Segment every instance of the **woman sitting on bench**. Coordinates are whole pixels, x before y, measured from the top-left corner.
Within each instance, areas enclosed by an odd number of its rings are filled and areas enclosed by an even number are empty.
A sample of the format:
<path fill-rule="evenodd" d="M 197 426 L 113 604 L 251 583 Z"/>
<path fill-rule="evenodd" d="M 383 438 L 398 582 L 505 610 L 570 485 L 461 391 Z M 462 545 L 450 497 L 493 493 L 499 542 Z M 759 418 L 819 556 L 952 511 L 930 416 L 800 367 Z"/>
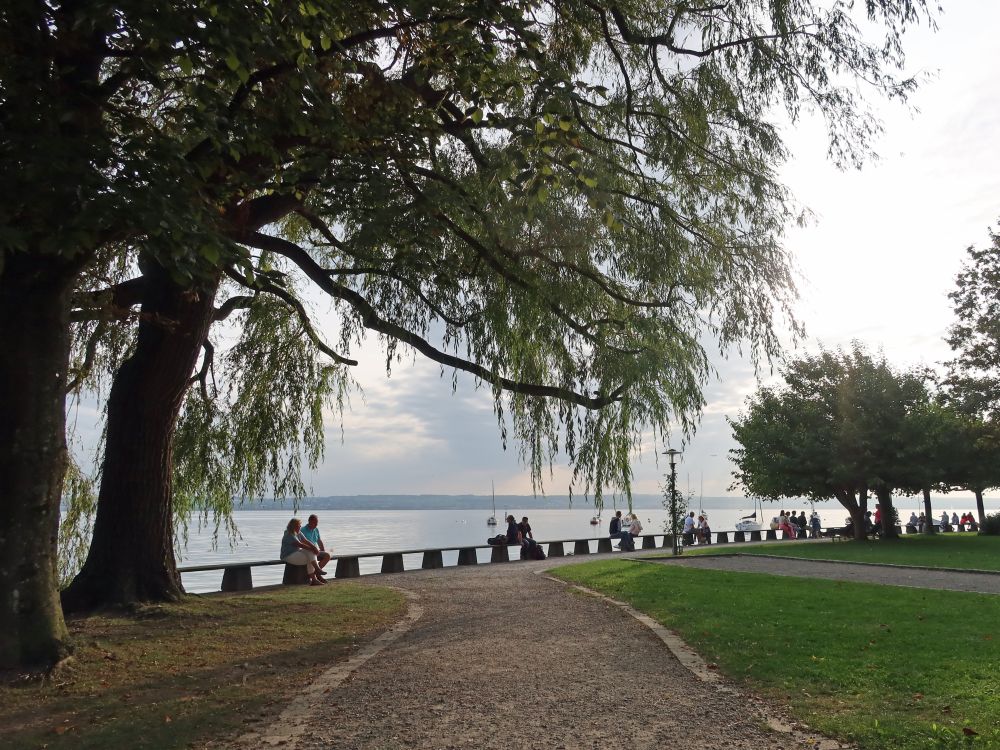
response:
<path fill-rule="evenodd" d="M 288 564 L 298 566 L 305 565 L 309 582 L 309 585 L 324 585 L 319 566 L 317 562 L 318 548 L 301 535 L 301 521 L 293 517 L 289 522 L 281 540 L 280 559 Z"/>

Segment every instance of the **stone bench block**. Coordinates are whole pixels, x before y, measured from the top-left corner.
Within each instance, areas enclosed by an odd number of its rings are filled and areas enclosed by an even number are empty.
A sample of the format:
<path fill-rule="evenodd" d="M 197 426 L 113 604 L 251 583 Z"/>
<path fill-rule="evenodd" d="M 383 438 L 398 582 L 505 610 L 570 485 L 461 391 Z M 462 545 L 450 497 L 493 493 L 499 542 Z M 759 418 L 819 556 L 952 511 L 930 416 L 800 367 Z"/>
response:
<path fill-rule="evenodd" d="M 496 546 L 493 546 L 491 552 L 491 563 L 505 562 L 509 562 L 509 557 L 508 550 L 506 545 L 500 545 Z"/>
<path fill-rule="evenodd" d="M 799 528 L 796 535 L 796 539 L 807 539 L 808 535 L 805 528 Z"/>
<path fill-rule="evenodd" d="M 560 541 L 561 542 L 553 542 L 548 545 L 548 557 L 560 557 L 565 556 L 564 543 Z"/>
<path fill-rule="evenodd" d="M 766 532 L 766 540 L 777 540 L 777 534 L 776 530 L 772 529 L 768 529 Z M 759 540 L 759 535 L 758 538 Z"/>
<path fill-rule="evenodd" d="M 251 590 L 253 586 L 251 570 L 250 566 L 235 566 L 225 568 L 221 585 L 221 591 L 242 591 Z"/>
<path fill-rule="evenodd" d="M 717 532 L 717 544 L 728 544 L 729 542 L 728 532 Z"/>
<path fill-rule="evenodd" d="M 382 573 L 399 573 L 404 572 L 404 563 L 402 554 L 387 554 L 383 556 L 381 570 Z"/>
<path fill-rule="evenodd" d="M 423 554 L 421 566 L 422 569 L 436 569 L 443 568 L 443 558 L 441 550 L 426 550 Z"/>
<path fill-rule="evenodd" d="M 650 535 L 642 537 L 642 549 L 656 549 L 656 541 L 655 536 Z"/>
<path fill-rule="evenodd" d="M 459 550 L 458 561 L 458 565 L 477 565 L 478 561 L 477 550 L 473 547 L 469 547 L 467 548 L 463 548 Z"/>
<path fill-rule="evenodd" d="M 292 565 L 286 563 L 282 579 L 282 583 L 286 585 L 307 584 L 309 579 L 306 565 Z"/>
<path fill-rule="evenodd" d="M 576 540 L 574 544 L 574 555 L 589 555 L 590 553 L 589 540 Z"/>
<path fill-rule="evenodd" d="M 734 543 L 743 543 L 746 541 L 746 537 L 745 532 L 741 531 L 735 531 L 734 534 L 734 540 L 733 538 Z"/>
<path fill-rule="evenodd" d="M 598 544 L 597 553 L 610 553 L 613 551 L 612 542 L 611 538 L 602 538 L 598 540 Z"/>
<path fill-rule="evenodd" d="M 359 561 L 357 557 L 342 557 L 337 559 L 337 563 L 335 573 L 335 579 L 360 577 L 359 565 Z"/>

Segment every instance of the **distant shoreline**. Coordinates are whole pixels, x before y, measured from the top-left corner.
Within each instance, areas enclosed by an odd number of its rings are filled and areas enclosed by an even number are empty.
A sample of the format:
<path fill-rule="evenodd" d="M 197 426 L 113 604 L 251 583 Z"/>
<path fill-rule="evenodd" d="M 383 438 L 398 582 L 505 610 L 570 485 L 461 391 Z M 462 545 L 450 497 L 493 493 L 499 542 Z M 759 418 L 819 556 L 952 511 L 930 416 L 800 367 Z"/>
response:
<path fill-rule="evenodd" d="M 290 498 L 237 503 L 234 511 L 307 509 L 312 510 L 493 510 L 493 501 L 490 495 L 448 495 L 424 494 L 420 495 L 362 495 L 311 497 L 301 498 L 297 502 Z M 568 497 L 539 497 L 528 495 L 496 495 L 495 504 L 498 515 L 506 508 L 534 510 L 594 509 L 593 497 L 574 497 L 571 504 Z M 743 508 L 754 502 L 743 496 L 694 498 L 690 505 L 693 510 L 699 506 L 720 509 Z M 663 496 L 637 493 L 633 497 L 632 508 L 663 508 Z M 950 495 L 934 495 L 933 502 L 949 505 L 971 503 L 970 508 L 975 508 L 974 496 Z M 765 509 L 808 507 L 810 501 L 800 498 L 771 503 L 763 503 Z M 609 495 L 604 497 L 604 510 L 627 509 L 627 504 L 623 497 L 613 498 Z M 893 499 L 897 508 L 910 508 L 919 498 L 900 497 Z M 987 505 L 995 504 L 997 498 L 985 498 Z M 873 509 L 876 501 L 873 497 L 868 506 Z M 837 503 L 832 499 L 823 504 Z"/>

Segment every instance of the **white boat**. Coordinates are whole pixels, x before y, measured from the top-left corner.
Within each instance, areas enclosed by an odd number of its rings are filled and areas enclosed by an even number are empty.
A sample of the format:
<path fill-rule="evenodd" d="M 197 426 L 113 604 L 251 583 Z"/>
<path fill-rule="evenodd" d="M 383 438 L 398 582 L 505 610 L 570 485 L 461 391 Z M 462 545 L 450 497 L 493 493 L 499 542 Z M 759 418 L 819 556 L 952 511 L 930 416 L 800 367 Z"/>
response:
<path fill-rule="evenodd" d="M 735 525 L 735 530 L 741 532 L 762 531 L 762 526 L 758 521 L 758 511 L 763 518 L 762 508 L 759 503 L 759 501 L 755 501 L 755 508 L 752 514 L 742 517 Z"/>
<path fill-rule="evenodd" d="M 488 518 L 486 522 L 488 526 L 496 526 L 498 522 L 497 521 L 495 515 L 495 490 L 492 480 L 491 483 L 491 490 L 492 504 L 493 514 Z"/>

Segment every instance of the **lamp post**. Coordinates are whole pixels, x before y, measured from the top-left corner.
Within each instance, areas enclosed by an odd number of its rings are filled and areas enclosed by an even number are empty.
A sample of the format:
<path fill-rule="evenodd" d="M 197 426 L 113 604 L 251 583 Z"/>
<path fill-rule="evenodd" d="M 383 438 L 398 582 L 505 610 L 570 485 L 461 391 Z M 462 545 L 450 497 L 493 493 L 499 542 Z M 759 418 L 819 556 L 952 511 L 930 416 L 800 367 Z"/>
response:
<path fill-rule="evenodd" d="M 670 493 L 670 504 L 672 544 L 672 553 L 675 557 L 681 553 L 681 548 L 678 542 L 678 528 L 677 509 L 676 486 L 676 474 L 675 461 L 676 457 L 682 452 L 672 448 L 663 453 L 669 457 L 670 469 L 669 489 Z"/>

